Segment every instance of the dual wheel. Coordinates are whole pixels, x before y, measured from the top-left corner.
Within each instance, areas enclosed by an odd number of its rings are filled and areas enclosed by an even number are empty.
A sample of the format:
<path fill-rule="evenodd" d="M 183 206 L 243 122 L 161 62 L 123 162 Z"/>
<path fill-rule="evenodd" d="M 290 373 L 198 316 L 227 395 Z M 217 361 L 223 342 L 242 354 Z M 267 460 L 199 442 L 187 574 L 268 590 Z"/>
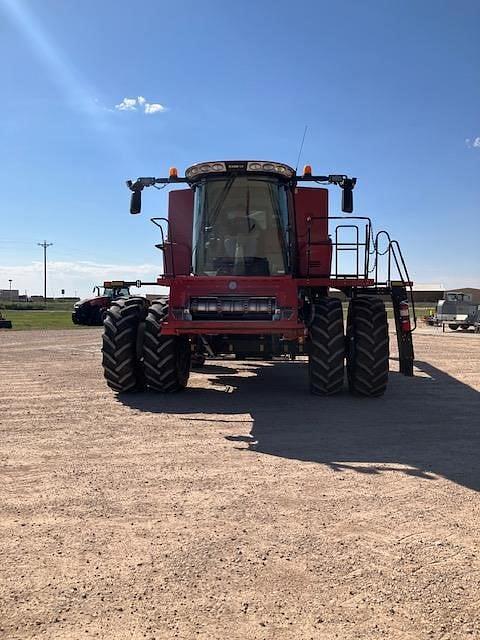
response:
<path fill-rule="evenodd" d="M 104 322 L 103 344 L 102 346 L 104 375 L 109 386 L 117 392 L 141 391 L 147 388 L 162 392 L 176 392 L 186 387 L 190 373 L 191 355 L 190 341 L 187 337 L 162 335 L 161 326 L 168 314 L 168 305 L 162 301 L 157 301 L 147 308 L 143 298 L 130 298 L 115 300 L 107 312 Z"/>
<path fill-rule="evenodd" d="M 343 311 L 341 301 L 335 298 L 322 298 L 313 305 L 313 316 L 309 328 L 309 375 L 311 392 L 318 395 L 333 395 L 342 391 L 344 379 L 344 364 L 345 358 L 349 388 L 352 393 L 364 396 L 380 396 L 385 392 L 388 380 L 389 348 L 388 325 L 385 307 L 382 301 L 373 297 L 359 296 L 352 299 L 349 306 L 346 331 L 344 336 Z"/>
<path fill-rule="evenodd" d="M 344 331 L 343 312 L 340 300 L 333 298 L 322 298 L 313 305 L 313 315 L 309 327 L 309 375 L 311 392 L 318 395 L 334 395 L 343 389 L 345 357 L 350 392 L 365 396 L 379 396 L 384 393 L 387 385 L 389 352 L 387 318 L 383 302 L 373 297 L 360 296 L 351 300 L 348 313 L 346 335 Z M 147 308 L 142 297 L 114 300 L 105 317 L 102 349 L 104 374 L 108 385 L 117 392 L 129 392 L 150 389 L 161 392 L 176 392 L 186 387 L 192 362 L 191 344 L 186 336 L 161 335 L 161 327 L 168 315 L 168 304 L 163 301 L 157 301 Z"/>

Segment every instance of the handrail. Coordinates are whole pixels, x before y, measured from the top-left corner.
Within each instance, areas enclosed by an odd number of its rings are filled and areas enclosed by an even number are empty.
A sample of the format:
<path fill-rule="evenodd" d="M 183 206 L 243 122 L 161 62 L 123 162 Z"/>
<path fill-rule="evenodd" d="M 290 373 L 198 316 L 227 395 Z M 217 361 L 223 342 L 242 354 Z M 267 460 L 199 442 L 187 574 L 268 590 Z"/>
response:
<path fill-rule="evenodd" d="M 395 251 L 395 246 L 398 251 L 398 256 L 401 262 L 406 278 L 406 285 L 410 292 L 411 304 L 412 312 L 414 323 L 414 327 L 410 330 L 413 331 L 417 328 L 417 321 L 416 316 L 415 303 L 413 293 L 413 286 L 409 276 L 408 272 L 402 252 L 399 244 L 397 240 L 392 240 L 391 243 L 392 249 L 392 253 L 396 264 L 398 269 L 398 262 L 397 257 Z"/>
<path fill-rule="evenodd" d="M 354 247 L 355 255 L 356 267 L 356 271 L 354 275 L 358 278 L 359 276 L 359 253 L 358 249 L 361 244 L 359 241 L 359 230 L 358 225 L 350 224 L 343 224 L 341 225 L 336 225 L 335 230 L 335 277 L 338 278 L 338 254 L 349 249 L 346 249 L 346 247 Z M 339 237 L 338 230 L 341 229 L 355 229 L 355 242 L 350 243 L 344 242 L 339 242 Z"/>
<path fill-rule="evenodd" d="M 356 248 L 356 273 L 350 275 L 358 278 L 360 269 L 359 266 L 359 247 L 364 246 L 364 261 L 363 276 L 368 279 L 369 267 L 370 245 L 372 237 L 372 222 L 370 217 L 364 216 L 310 216 L 307 220 L 307 245 L 306 249 L 307 255 L 307 275 L 310 271 L 311 239 L 311 232 L 312 222 L 316 220 L 341 220 L 344 222 L 348 222 L 357 220 L 365 222 L 365 241 L 360 243 L 360 230 L 359 225 L 353 224 L 341 224 L 335 226 L 335 242 L 331 242 L 335 249 L 335 278 L 348 277 L 346 273 L 339 276 L 338 271 L 338 254 L 342 251 L 341 247 L 349 245 Z M 348 243 L 343 243 L 338 241 L 338 228 L 354 228 L 356 231 L 356 242 Z"/>
<path fill-rule="evenodd" d="M 387 277 L 386 284 L 391 286 L 392 276 L 391 270 L 392 266 L 392 257 L 400 280 L 410 292 L 410 297 L 413 322 L 413 332 L 417 327 L 417 323 L 414 296 L 413 295 L 413 287 L 403 255 L 399 244 L 397 240 L 393 240 L 387 231 L 381 230 L 376 234 L 374 242 L 375 256 L 375 282 L 378 287 L 378 270 L 379 262 L 378 258 L 387 254 Z M 386 236 L 388 243 L 384 251 L 379 251 L 379 240 L 381 236 Z"/>
<path fill-rule="evenodd" d="M 413 288 L 405 261 L 399 243 L 390 236 L 389 232 L 382 230 L 373 235 L 371 218 L 365 216 L 309 216 L 307 223 L 307 274 L 310 274 L 310 266 L 312 223 L 316 220 L 342 220 L 343 223 L 335 226 L 333 245 L 335 247 L 334 252 L 335 265 L 332 264 L 332 278 L 340 280 L 348 276 L 344 274 L 339 275 L 339 255 L 341 251 L 356 250 L 356 274 L 359 278 L 359 247 L 364 246 L 364 277 L 367 278 L 373 271 L 375 287 L 384 286 L 390 287 L 392 282 L 392 271 L 394 267 L 399 279 L 409 293 L 411 314 L 413 327 L 412 331 L 416 329 L 417 323 Z M 339 239 L 339 229 L 350 228 L 355 229 L 355 241 L 342 243 Z M 386 256 L 387 265 L 386 282 L 379 282 L 380 257 Z M 354 224 L 345 224 L 355 220 L 365 221 L 365 242 L 360 242 L 360 225 Z M 380 242 L 384 236 L 386 240 L 386 247 L 381 251 Z M 370 255 L 374 255 L 374 263 L 370 269 Z"/>
<path fill-rule="evenodd" d="M 162 217 L 155 217 L 150 219 L 151 222 L 160 229 L 161 233 L 161 238 L 162 250 L 165 257 L 165 249 L 164 247 L 167 242 L 172 246 L 175 244 L 172 237 L 170 224 L 168 218 Z M 172 249 L 170 252 L 171 265 L 172 277 L 176 278 L 175 267 L 174 252 L 172 247 Z M 167 227 L 167 239 L 165 239 L 165 235 L 164 230 L 162 226 L 158 221 L 162 221 L 166 223 Z"/>

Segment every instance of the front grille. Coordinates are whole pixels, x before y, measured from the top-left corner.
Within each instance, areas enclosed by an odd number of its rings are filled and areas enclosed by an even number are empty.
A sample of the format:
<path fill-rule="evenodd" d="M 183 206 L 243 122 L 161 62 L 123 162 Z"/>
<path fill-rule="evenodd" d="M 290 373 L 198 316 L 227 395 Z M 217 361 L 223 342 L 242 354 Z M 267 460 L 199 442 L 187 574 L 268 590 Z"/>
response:
<path fill-rule="evenodd" d="M 246 297 L 221 296 L 217 297 L 196 297 L 190 299 L 190 312 L 193 320 L 218 320 L 222 319 L 239 320 L 272 320 L 275 313 L 276 305 L 276 299 L 269 297 Z"/>

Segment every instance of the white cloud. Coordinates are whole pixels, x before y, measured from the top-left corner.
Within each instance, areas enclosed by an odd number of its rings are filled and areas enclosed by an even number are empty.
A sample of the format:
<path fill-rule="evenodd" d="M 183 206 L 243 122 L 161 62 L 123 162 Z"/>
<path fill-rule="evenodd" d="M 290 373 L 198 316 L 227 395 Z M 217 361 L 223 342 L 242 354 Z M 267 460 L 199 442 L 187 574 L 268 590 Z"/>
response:
<path fill-rule="evenodd" d="M 48 261 L 47 288 L 48 296 L 60 296 L 61 289 L 65 289 L 65 295 L 72 296 L 76 293 L 81 296 L 89 295 L 94 285 L 102 285 L 105 280 L 115 279 L 155 281 L 161 267 L 157 264 L 129 264 L 99 263 L 88 261 L 73 262 L 72 261 Z M 43 290 L 43 262 L 35 261 L 27 264 L 13 266 L 0 265 L 0 283 L 5 282 L 4 288 L 8 288 L 8 279 L 12 278 L 12 289 L 19 289 L 22 294 L 26 289 L 29 295 L 41 294 Z M 144 293 L 150 291 L 142 288 L 140 291 Z M 158 292 L 158 287 L 150 290 L 154 292 Z"/>
<path fill-rule="evenodd" d="M 158 112 L 162 112 L 166 110 L 164 106 L 158 103 L 146 103 L 145 106 L 145 113 L 148 114 L 153 114 Z"/>
<path fill-rule="evenodd" d="M 146 114 L 150 114 L 159 113 L 166 111 L 166 107 L 159 103 L 149 103 L 144 96 L 139 96 L 135 98 L 129 98 L 125 97 L 119 104 L 115 105 L 115 109 L 119 111 L 137 111 L 137 107 L 143 108 L 143 112 Z"/>
<path fill-rule="evenodd" d="M 480 137 L 476 137 L 472 139 L 469 138 L 465 139 L 465 143 L 467 147 L 472 148 L 480 148 Z"/>
<path fill-rule="evenodd" d="M 136 109 L 137 99 L 135 98 L 124 98 L 121 103 L 115 105 L 115 109 L 122 111 L 135 111 Z"/>

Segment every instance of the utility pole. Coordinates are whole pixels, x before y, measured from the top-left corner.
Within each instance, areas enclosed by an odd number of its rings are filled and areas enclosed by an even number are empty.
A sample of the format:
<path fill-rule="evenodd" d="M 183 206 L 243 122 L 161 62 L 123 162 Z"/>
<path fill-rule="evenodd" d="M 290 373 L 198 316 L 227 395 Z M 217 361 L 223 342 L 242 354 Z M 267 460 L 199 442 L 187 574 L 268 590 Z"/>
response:
<path fill-rule="evenodd" d="M 44 239 L 44 243 L 36 243 L 43 248 L 44 252 L 44 301 L 46 305 L 47 297 L 47 256 L 46 251 L 49 246 L 52 246 L 53 243 L 47 243 Z"/>
<path fill-rule="evenodd" d="M 9 279 L 9 287 L 10 293 L 9 292 L 10 303 L 12 300 L 12 279 Z"/>

